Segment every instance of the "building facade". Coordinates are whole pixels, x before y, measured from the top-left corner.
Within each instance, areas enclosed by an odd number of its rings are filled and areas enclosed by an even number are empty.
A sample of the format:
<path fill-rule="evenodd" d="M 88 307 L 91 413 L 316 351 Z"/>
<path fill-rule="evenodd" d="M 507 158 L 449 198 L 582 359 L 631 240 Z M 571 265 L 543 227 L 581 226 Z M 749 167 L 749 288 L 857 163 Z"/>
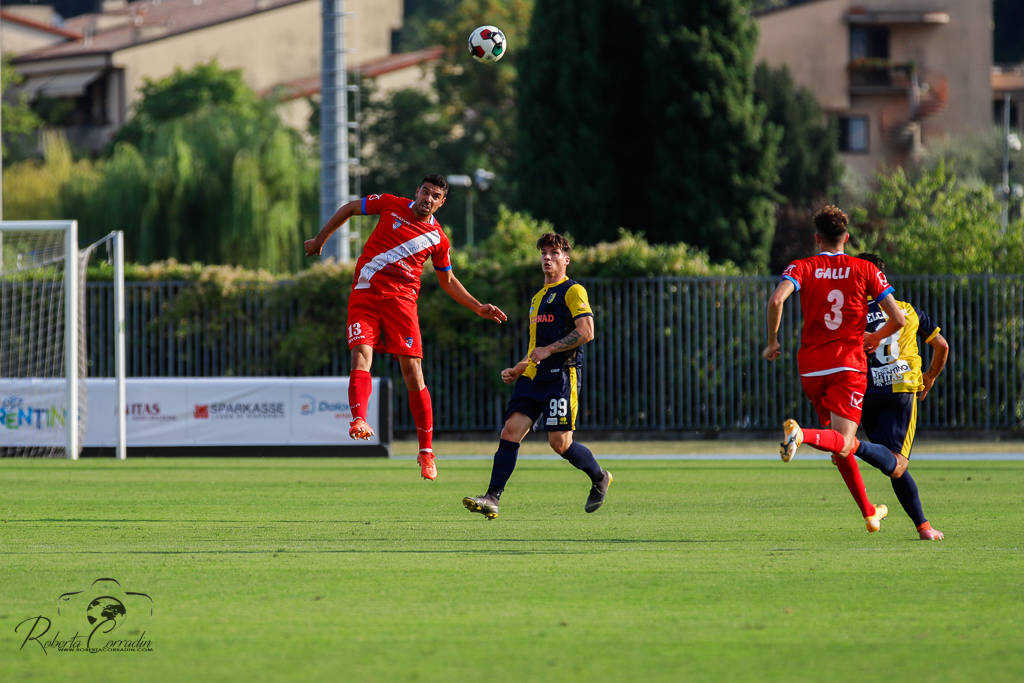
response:
<path fill-rule="evenodd" d="M 756 14 L 761 34 L 756 59 L 774 67 L 787 66 L 797 84 L 813 92 L 826 112 L 837 119 L 840 133 L 840 151 L 847 165 L 865 177 L 881 167 L 900 166 L 917 158 L 929 142 L 946 136 L 967 134 L 987 129 L 992 123 L 992 0 L 809 0 L 801 3 Z"/>
<path fill-rule="evenodd" d="M 78 16 L 64 23 L 62 29 L 70 35 L 65 40 L 18 55 L 12 62 L 26 80 L 17 89 L 31 99 L 42 96 L 65 98 L 75 103 L 65 129 L 71 142 L 86 149 L 101 149 L 129 116 L 145 82 L 169 76 L 178 68 L 186 69 L 215 60 L 225 69 L 240 69 L 248 85 L 258 92 L 268 92 L 279 86 L 319 77 L 321 66 L 322 0 L 107 0 L 101 13 Z M 392 34 L 402 26 L 403 0 L 345 0 L 347 61 L 354 66 L 391 55 Z"/>
<path fill-rule="evenodd" d="M 0 49 L 5 54 L 15 56 L 82 37 L 59 25 L 59 18 L 49 6 L 0 4 Z"/>

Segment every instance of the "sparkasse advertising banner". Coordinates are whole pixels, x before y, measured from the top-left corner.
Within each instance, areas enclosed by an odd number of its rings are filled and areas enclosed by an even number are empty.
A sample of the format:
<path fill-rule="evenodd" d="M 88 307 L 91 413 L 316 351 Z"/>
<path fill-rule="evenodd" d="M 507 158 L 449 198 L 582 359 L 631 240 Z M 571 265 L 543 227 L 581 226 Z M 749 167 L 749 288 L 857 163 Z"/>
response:
<path fill-rule="evenodd" d="M 324 378 L 130 378 L 126 380 L 127 446 L 205 446 L 380 445 L 379 434 L 368 441 L 354 441 L 347 435 L 351 417 L 348 403 L 348 377 Z M 62 445 L 67 411 L 63 379 L 20 379 L 0 378 L 0 446 Z M 83 447 L 113 447 L 116 442 L 115 382 L 111 379 L 87 379 L 82 411 L 86 424 Z M 375 378 L 367 417 L 370 424 L 379 424 L 380 379 Z"/>

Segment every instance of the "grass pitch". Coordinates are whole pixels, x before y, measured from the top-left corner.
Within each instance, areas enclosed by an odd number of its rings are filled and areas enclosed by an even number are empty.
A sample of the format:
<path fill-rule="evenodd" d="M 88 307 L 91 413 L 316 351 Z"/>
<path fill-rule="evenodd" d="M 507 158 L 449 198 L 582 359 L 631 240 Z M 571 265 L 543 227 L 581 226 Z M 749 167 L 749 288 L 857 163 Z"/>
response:
<path fill-rule="evenodd" d="M 920 542 L 883 476 L 863 466 L 871 499 L 890 505 L 881 533 L 869 535 L 837 472 L 827 462 L 606 460 L 615 477 L 606 506 L 591 516 L 582 512 L 589 482 L 560 459 L 520 461 L 494 522 L 462 509 L 461 497 L 485 490 L 491 463 L 480 460 L 440 460 L 438 482 L 422 481 L 412 460 L 293 460 L 252 458 L 49 461 L 0 460 L 0 675 L 4 680 L 145 681 L 326 680 L 335 681 L 1024 680 L 1024 509 L 1024 461 L 920 462 L 912 466 L 930 520 L 947 534 L 943 542 Z M 101 577 L 117 578 L 123 590 L 146 593 L 152 598 L 152 617 L 131 604 L 114 637 L 149 640 L 151 652 L 69 652 L 24 641 L 26 618 L 46 615 L 64 639 L 89 633 L 85 602 L 67 603 L 58 617 L 57 596 L 89 587 Z"/>

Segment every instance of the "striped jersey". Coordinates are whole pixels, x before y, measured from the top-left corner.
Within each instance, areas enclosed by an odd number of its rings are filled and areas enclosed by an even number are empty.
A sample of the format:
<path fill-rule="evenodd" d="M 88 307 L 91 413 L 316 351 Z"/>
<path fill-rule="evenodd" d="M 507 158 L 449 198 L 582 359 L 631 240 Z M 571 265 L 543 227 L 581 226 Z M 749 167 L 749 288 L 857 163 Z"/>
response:
<path fill-rule="evenodd" d="M 575 319 L 593 315 L 585 287 L 567 277 L 557 283 L 547 284 L 533 296 L 529 311 L 529 340 L 528 357 L 536 348 L 549 345 L 561 339 L 575 329 Z M 565 351 L 556 352 L 538 364 L 531 360 L 523 373 L 525 377 L 542 380 L 552 377 L 561 377 L 562 369 L 573 367 L 580 369 L 583 364 L 583 351 L 582 346 Z"/>
<path fill-rule="evenodd" d="M 799 292 L 803 321 L 800 346 L 797 357 L 799 371 L 802 376 L 819 376 L 844 371 L 866 372 L 866 357 L 863 349 L 864 323 L 869 299 L 880 301 L 893 291 L 884 274 L 872 263 L 843 253 L 822 252 L 817 255 L 797 260 L 789 264 L 782 274 L 782 278 L 790 280 Z"/>
<path fill-rule="evenodd" d="M 379 220 L 364 246 L 355 268 L 353 288 L 386 297 L 398 297 L 416 301 L 420 288 L 420 279 L 425 261 L 430 258 L 436 271 L 451 270 L 450 243 L 440 224 L 432 215 L 423 221 L 412 210 L 413 200 L 386 194 L 372 194 L 361 200 L 361 213 L 365 215 L 380 215 Z"/>
<path fill-rule="evenodd" d="M 896 301 L 906 317 L 906 324 L 902 329 L 881 341 L 877 349 L 868 355 L 868 374 L 867 393 L 913 393 L 923 389 L 922 359 L 918 342 L 919 337 L 926 343 L 933 339 L 941 330 L 928 315 L 907 302 Z M 873 332 L 884 325 L 889 316 L 873 301 L 868 308 L 866 331 Z"/>

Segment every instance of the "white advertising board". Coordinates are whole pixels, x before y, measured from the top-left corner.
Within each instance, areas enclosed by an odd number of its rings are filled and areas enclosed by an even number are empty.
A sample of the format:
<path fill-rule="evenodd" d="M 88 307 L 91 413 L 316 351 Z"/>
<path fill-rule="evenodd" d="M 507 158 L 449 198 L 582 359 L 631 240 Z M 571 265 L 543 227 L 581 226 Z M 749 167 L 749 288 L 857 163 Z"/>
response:
<path fill-rule="evenodd" d="M 199 446 L 380 445 L 379 434 L 368 441 L 354 441 L 347 436 L 351 415 L 348 403 L 348 378 L 128 378 L 126 382 L 127 446 Z M 0 446 L 62 445 L 66 404 L 62 379 L 18 379 L 0 378 Z M 113 379 L 86 379 L 87 413 L 84 447 L 113 447 L 116 442 L 115 386 Z M 371 425 L 379 424 L 380 379 L 374 377 L 367 418 Z"/>
<path fill-rule="evenodd" d="M 67 412 L 64 381 L 57 379 L 2 379 L 0 383 L 0 446 L 63 446 L 66 442 L 64 428 Z"/>

